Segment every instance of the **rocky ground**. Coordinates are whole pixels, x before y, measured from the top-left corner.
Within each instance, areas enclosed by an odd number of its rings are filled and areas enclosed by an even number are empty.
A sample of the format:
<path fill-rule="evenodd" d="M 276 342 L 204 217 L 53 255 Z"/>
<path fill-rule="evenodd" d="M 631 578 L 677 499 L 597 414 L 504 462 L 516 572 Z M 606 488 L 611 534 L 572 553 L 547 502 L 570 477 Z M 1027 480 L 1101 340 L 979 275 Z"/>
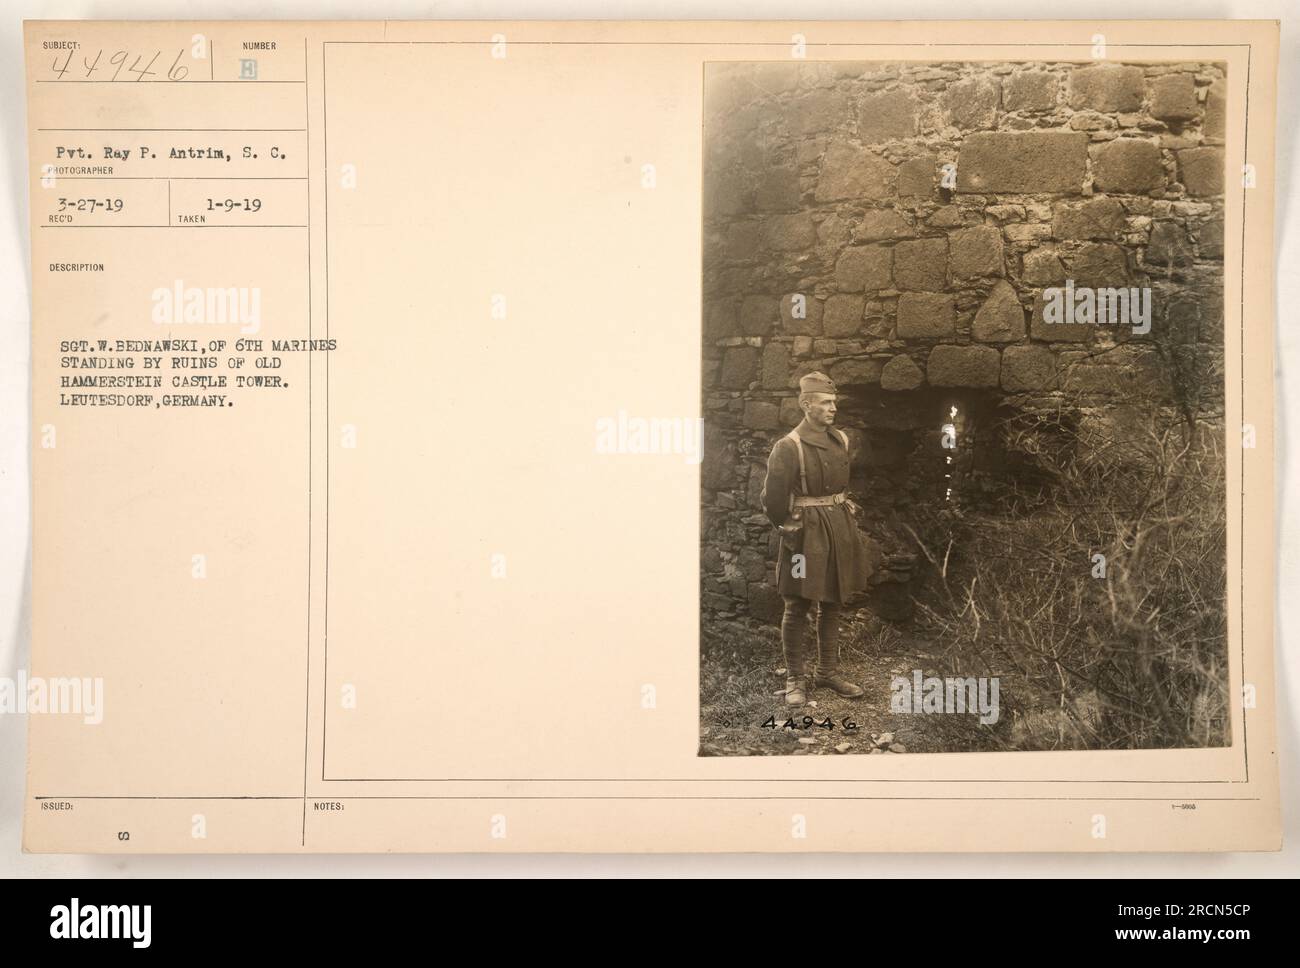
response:
<path fill-rule="evenodd" d="M 810 691 L 804 707 L 789 707 L 784 703 L 785 673 L 777 627 L 734 623 L 705 628 L 701 668 L 700 756 L 854 754 L 880 755 L 990 749 L 989 740 L 971 716 L 931 716 L 890 712 L 891 682 L 895 676 L 910 678 L 916 668 L 930 675 L 936 666 L 934 645 L 911 637 L 867 615 L 846 624 L 841 650 L 841 673 L 867 691 L 862 699 L 846 699 L 825 688 Z"/>

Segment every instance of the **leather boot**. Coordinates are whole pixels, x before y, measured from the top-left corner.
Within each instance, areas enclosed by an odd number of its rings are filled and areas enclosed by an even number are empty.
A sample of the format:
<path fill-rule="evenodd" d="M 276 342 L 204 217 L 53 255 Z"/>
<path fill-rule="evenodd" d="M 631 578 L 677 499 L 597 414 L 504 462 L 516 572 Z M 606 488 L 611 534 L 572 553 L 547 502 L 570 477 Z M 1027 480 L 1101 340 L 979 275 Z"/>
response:
<path fill-rule="evenodd" d="M 788 706 L 803 706 L 806 702 L 806 680 L 802 677 L 797 678 L 787 678 L 786 687 L 785 701 Z"/>
<path fill-rule="evenodd" d="M 839 635 L 842 615 L 840 607 L 832 604 L 822 603 L 818 614 L 818 660 L 816 673 L 813 680 L 815 688 L 825 687 L 846 698 L 862 698 L 865 694 L 863 689 L 838 674 L 839 658 Z"/>
<path fill-rule="evenodd" d="M 805 643 L 809 600 L 787 595 L 781 628 L 783 653 L 787 668 L 787 676 L 785 701 L 788 706 L 802 706 L 806 701 L 806 672 Z"/>

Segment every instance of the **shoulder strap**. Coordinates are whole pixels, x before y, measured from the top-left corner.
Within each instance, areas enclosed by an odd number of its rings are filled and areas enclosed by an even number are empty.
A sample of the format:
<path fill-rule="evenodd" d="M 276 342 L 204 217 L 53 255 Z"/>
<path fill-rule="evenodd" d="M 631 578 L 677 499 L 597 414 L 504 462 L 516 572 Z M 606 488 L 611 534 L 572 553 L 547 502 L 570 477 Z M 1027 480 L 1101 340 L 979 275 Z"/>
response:
<path fill-rule="evenodd" d="M 806 474 L 806 467 L 805 458 L 802 441 L 796 431 L 792 429 L 786 436 L 794 441 L 798 455 L 800 475 L 800 482 L 803 494 L 808 495 L 808 488 Z"/>
<path fill-rule="evenodd" d="M 846 433 L 838 428 L 831 428 L 834 432 L 841 440 L 845 448 L 846 452 L 850 450 L 850 446 L 848 437 Z"/>

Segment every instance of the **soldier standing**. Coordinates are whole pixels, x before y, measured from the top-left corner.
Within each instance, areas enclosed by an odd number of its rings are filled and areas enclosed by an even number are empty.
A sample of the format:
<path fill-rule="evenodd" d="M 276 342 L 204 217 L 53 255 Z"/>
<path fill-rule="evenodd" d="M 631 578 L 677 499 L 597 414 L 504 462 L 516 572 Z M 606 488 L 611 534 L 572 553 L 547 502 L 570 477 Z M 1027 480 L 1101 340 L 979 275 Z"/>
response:
<path fill-rule="evenodd" d="M 787 674 L 786 704 L 803 705 L 810 687 L 827 687 L 843 697 L 860 698 L 865 690 L 839 675 L 839 639 L 843 608 L 853 595 L 866 589 L 871 569 L 848 499 L 850 460 L 848 435 L 834 427 L 837 388 L 827 375 L 816 372 L 801 377 L 799 402 L 805 416 L 797 427 L 773 445 L 761 498 L 765 511 L 782 536 L 776 584 L 785 604 L 781 630 Z M 815 674 L 804 648 L 806 624 L 815 602 L 818 650 Z"/>

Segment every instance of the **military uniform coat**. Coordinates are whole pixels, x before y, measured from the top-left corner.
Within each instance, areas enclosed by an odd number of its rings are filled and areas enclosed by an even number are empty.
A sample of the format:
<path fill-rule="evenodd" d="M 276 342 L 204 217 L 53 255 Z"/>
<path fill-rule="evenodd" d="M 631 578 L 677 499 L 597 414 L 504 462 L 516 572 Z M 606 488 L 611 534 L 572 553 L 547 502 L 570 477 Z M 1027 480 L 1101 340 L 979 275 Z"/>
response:
<path fill-rule="evenodd" d="M 776 575 L 779 594 L 842 604 L 866 588 L 871 569 L 868 553 L 848 502 L 836 505 L 798 508 L 804 526 L 795 536 L 782 535 Z M 851 456 L 837 432 L 817 432 L 804 421 L 795 429 L 802 441 L 809 496 L 827 496 L 848 490 Z M 797 444 L 786 435 L 776 442 L 769 457 L 761 500 L 768 518 L 777 526 L 791 523 L 791 495 L 802 494 Z M 803 578 L 794 577 L 793 554 L 804 554 Z"/>

